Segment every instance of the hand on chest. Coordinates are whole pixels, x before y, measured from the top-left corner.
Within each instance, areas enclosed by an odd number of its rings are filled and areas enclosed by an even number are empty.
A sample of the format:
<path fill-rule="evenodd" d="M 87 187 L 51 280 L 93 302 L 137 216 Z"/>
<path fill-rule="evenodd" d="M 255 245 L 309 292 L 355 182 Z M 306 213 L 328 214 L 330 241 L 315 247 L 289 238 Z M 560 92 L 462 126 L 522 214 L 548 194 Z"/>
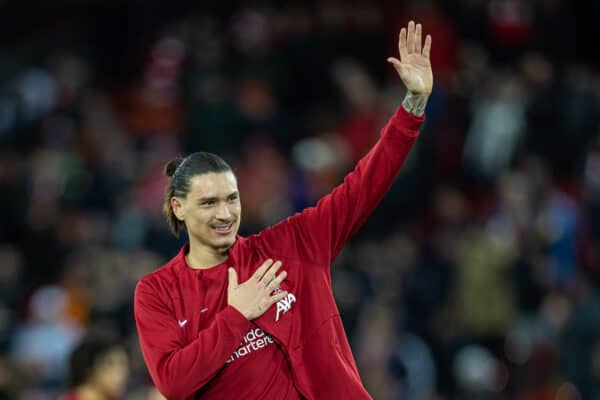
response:
<path fill-rule="evenodd" d="M 190 340 L 194 338 L 200 330 L 207 328 L 222 310 L 228 306 L 228 289 L 230 277 L 227 270 L 229 266 L 225 265 L 214 269 L 200 271 L 197 275 L 195 282 L 189 282 L 181 285 L 181 299 L 173 299 L 179 326 L 182 330 L 182 334 Z M 297 278 L 296 274 L 298 266 L 282 264 L 279 273 L 286 270 L 286 276 L 279 284 L 270 286 L 270 297 L 284 292 L 279 300 L 268 306 L 263 314 L 252 320 L 254 324 L 284 342 L 290 335 L 293 324 L 294 316 L 297 312 L 299 299 L 296 286 Z M 253 262 L 234 264 L 230 265 L 236 270 L 239 285 L 254 277 L 264 261 L 258 260 Z M 268 284 L 269 279 L 265 279 L 265 284 Z"/>
<path fill-rule="evenodd" d="M 288 314 L 292 312 L 298 299 L 295 286 L 297 267 L 286 262 L 281 263 L 276 272 L 271 272 L 273 268 L 269 268 L 263 260 L 240 266 L 239 273 L 241 277 L 240 282 L 244 282 L 254 280 L 258 281 L 257 286 L 265 288 L 273 302 L 269 304 L 264 313 L 253 320 L 256 325 L 269 329 L 279 330 L 277 324 L 288 325 L 283 321 L 289 322 L 290 318 L 284 318 Z M 280 261 L 276 261 L 274 265 Z"/>

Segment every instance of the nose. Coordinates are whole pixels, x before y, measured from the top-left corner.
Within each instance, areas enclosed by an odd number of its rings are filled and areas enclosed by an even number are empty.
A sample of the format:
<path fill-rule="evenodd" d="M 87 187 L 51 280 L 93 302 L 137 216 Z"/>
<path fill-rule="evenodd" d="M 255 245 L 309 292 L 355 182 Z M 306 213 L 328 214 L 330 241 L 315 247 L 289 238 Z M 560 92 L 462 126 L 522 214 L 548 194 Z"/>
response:
<path fill-rule="evenodd" d="M 218 219 L 224 220 L 228 220 L 231 218 L 232 214 L 227 204 L 220 204 L 217 209 L 215 217 Z"/>

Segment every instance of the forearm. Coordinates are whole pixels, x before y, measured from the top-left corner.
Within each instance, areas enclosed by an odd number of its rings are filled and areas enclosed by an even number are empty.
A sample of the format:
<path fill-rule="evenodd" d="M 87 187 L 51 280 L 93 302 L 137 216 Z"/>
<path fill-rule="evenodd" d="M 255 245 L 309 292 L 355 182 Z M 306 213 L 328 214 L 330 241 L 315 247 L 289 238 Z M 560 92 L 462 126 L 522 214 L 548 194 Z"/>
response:
<path fill-rule="evenodd" d="M 416 95 L 408 91 L 402 103 L 402 105 L 406 111 L 418 117 L 422 116 L 424 114 L 428 99 L 429 96 L 421 95 Z"/>
<path fill-rule="evenodd" d="M 243 337 L 251 326 L 250 322 L 234 308 L 227 307 L 218 313 L 210 326 L 200 331 L 195 340 L 189 343 L 183 337 L 182 331 L 171 311 L 167 309 L 153 292 L 141 290 L 137 286 L 134 301 L 135 318 L 144 359 L 155 384 L 161 392 L 171 399 L 184 399 L 190 397 L 213 377 L 237 348 Z"/>
<path fill-rule="evenodd" d="M 354 170 L 345 177 L 344 182 L 323 198 L 316 205 L 266 231 L 262 236 L 266 238 L 263 243 L 278 243 L 283 236 L 288 242 L 297 244 L 296 251 L 303 260 L 327 266 L 339 252 L 344 243 L 357 231 L 388 190 L 419 134 L 419 129 L 424 117 L 417 117 L 407 111 L 402 106 L 383 128 L 380 139 L 371 151 L 361 159 Z M 275 254 L 277 248 L 267 248 L 266 251 Z"/>

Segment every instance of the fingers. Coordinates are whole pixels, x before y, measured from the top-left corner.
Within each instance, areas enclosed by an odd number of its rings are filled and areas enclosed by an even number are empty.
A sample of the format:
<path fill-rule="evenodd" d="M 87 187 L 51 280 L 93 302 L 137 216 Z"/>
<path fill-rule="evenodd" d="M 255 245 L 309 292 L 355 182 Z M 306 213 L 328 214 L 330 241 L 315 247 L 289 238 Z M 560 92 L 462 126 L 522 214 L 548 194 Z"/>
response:
<path fill-rule="evenodd" d="M 277 289 L 279 286 L 287 276 L 287 273 L 288 272 L 284 271 L 281 273 L 267 285 L 267 289 L 268 293 L 270 293 Z"/>
<path fill-rule="evenodd" d="M 274 295 L 269 298 L 269 306 L 274 304 L 283 299 L 287 297 L 288 293 L 287 291 L 283 291 Z"/>
<path fill-rule="evenodd" d="M 287 297 L 288 293 L 287 291 L 281 291 L 269 297 L 263 298 L 257 307 L 261 315 L 265 312 L 274 304 L 283 299 Z"/>
<path fill-rule="evenodd" d="M 229 268 L 228 273 L 229 277 L 228 282 L 229 289 L 235 289 L 238 285 L 238 280 L 237 273 L 234 268 Z"/>
<path fill-rule="evenodd" d="M 392 64 L 397 71 L 399 74 L 400 72 L 401 66 L 401 62 L 397 59 L 392 57 L 390 57 L 386 60 L 391 64 Z"/>
<path fill-rule="evenodd" d="M 421 54 L 422 48 L 421 50 L 422 41 L 422 37 L 421 39 L 422 33 L 422 28 L 421 24 L 417 24 L 415 29 L 414 46 L 414 50 L 417 54 Z"/>
<path fill-rule="evenodd" d="M 406 73 L 401 62 L 395 58 L 391 57 L 386 60 L 391 64 L 392 64 L 402 79 L 404 79 L 406 75 Z"/>
<path fill-rule="evenodd" d="M 423 47 L 422 55 L 428 59 L 430 58 L 430 54 L 431 44 L 432 40 L 431 35 L 426 35 L 425 43 Z"/>
<path fill-rule="evenodd" d="M 415 52 L 415 25 L 414 21 L 411 20 L 408 25 L 407 34 L 407 50 L 408 54 L 411 54 Z"/>
<path fill-rule="evenodd" d="M 402 28 L 399 35 L 399 49 L 400 59 L 404 61 L 406 60 L 408 56 L 407 45 L 407 35 L 406 28 Z"/>
<path fill-rule="evenodd" d="M 268 259 L 263 262 L 263 263 L 255 272 L 252 277 L 254 279 L 259 282 L 263 277 L 265 273 L 268 269 L 273 264 L 273 260 L 272 259 Z"/>
<path fill-rule="evenodd" d="M 406 28 L 402 28 L 399 35 L 399 41 L 398 45 L 400 56 L 400 62 L 406 62 L 407 56 L 414 53 L 421 54 L 428 58 L 431 46 L 431 36 L 427 34 L 424 46 L 422 43 L 422 24 L 416 24 L 411 20 Z"/>
<path fill-rule="evenodd" d="M 276 274 L 278 270 L 281 266 L 282 265 L 281 261 L 276 261 L 265 273 L 262 279 L 261 278 L 261 282 L 266 288 L 275 278 Z"/>

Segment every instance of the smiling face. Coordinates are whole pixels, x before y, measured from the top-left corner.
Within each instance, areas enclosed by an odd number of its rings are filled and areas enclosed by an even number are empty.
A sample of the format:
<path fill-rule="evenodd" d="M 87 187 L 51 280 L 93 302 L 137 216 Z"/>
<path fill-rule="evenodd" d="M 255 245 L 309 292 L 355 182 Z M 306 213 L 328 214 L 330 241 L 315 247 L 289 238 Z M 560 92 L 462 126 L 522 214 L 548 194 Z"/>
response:
<path fill-rule="evenodd" d="M 239 227 L 241 216 L 241 207 L 236 178 L 231 171 L 216 173 L 207 173 L 193 176 L 190 180 L 189 191 L 185 198 L 172 197 L 171 202 L 173 211 L 178 219 L 185 222 L 186 227 L 190 240 L 190 245 L 195 247 L 202 252 L 208 252 L 212 254 L 224 254 L 234 244 Z"/>

